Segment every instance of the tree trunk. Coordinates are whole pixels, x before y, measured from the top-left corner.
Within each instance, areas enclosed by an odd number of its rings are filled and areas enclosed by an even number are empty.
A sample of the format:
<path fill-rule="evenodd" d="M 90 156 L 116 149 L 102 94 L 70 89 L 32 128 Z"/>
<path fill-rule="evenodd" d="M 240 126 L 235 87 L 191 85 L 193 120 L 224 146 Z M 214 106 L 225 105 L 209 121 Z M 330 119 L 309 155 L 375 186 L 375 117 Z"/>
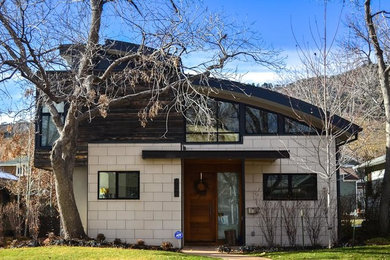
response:
<path fill-rule="evenodd" d="M 389 232 L 389 217 L 390 195 L 390 91 L 390 86 L 389 77 L 388 73 L 384 73 L 385 71 L 384 66 L 379 65 L 378 70 L 379 80 L 383 95 L 386 120 L 386 160 L 384 176 L 382 184 L 380 204 L 379 207 L 379 224 L 378 228 L 380 234 L 385 235 Z"/>
<path fill-rule="evenodd" d="M 75 118 L 74 114 L 71 110 L 76 110 L 74 104 L 71 103 L 63 129 L 60 133 L 60 136 L 53 146 L 51 157 L 51 161 L 55 178 L 56 192 L 61 219 L 64 235 L 66 239 L 75 238 L 85 238 L 87 237 L 84 231 L 79 213 L 76 205 L 73 188 L 73 173 L 75 162 L 76 148 L 78 128 L 78 123 Z"/>
<path fill-rule="evenodd" d="M 390 114 L 386 111 L 386 160 L 384 177 L 383 179 L 381 193 L 381 197 L 379 209 L 379 227 L 381 235 L 386 235 L 389 231 L 389 217 L 390 195 Z M 385 102 L 386 110 L 390 110 L 389 97 L 387 97 Z"/>
<path fill-rule="evenodd" d="M 379 81 L 383 97 L 384 106 L 386 119 L 386 163 L 384 177 L 382 185 L 381 197 L 379 209 L 379 221 L 378 230 L 381 235 L 386 235 L 389 230 L 389 217 L 390 195 L 390 95 L 389 68 L 385 61 L 383 49 L 381 48 L 371 12 L 371 0 L 366 0 L 364 5 L 365 9 L 365 15 L 366 25 L 368 29 L 370 39 L 374 46 L 378 64 L 378 73 Z"/>

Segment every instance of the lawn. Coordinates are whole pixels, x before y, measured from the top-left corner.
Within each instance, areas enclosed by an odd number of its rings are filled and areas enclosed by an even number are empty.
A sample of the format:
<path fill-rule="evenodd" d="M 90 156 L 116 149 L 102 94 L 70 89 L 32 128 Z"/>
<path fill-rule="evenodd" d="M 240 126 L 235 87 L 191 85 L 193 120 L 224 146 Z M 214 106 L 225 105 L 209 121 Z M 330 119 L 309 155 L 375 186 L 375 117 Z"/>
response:
<path fill-rule="evenodd" d="M 341 248 L 327 249 L 307 251 L 296 251 L 274 252 L 265 254 L 261 256 L 273 259 L 390 259 L 390 245 L 381 246 L 365 246 L 350 248 Z"/>
<path fill-rule="evenodd" d="M 106 248 L 76 247 L 55 246 L 51 247 L 22 248 L 16 249 L 0 249 L 0 259 L 73 259 L 137 259 L 182 259 L 186 260 L 205 259 L 211 259 L 206 257 L 191 256 L 180 253 L 161 251 L 146 250 Z"/>

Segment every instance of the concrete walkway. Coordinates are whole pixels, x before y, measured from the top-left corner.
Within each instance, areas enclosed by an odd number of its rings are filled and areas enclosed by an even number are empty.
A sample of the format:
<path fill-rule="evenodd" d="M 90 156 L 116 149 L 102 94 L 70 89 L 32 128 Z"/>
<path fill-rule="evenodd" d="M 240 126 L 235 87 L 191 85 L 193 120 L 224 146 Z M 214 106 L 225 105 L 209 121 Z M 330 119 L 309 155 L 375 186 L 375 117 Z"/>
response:
<path fill-rule="evenodd" d="M 238 259 L 251 260 L 269 260 L 269 258 L 258 257 L 247 255 L 231 253 L 230 254 L 218 252 L 216 247 L 199 246 L 193 247 L 186 247 L 181 251 L 186 254 L 202 256 L 209 257 L 224 259 L 230 259 L 234 260 Z"/>

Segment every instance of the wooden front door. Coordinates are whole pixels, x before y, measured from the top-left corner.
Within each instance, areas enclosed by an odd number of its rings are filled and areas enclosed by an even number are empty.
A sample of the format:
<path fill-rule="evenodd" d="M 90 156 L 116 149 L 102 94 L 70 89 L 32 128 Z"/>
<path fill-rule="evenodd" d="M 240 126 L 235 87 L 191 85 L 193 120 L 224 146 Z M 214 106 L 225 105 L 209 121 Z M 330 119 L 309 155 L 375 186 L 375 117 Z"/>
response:
<path fill-rule="evenodd" d="M 236 161 L 186 160 L 184 164 L 184 206 L 185 210 L 184 219 L 184 238 L 186 243 L 217 243 L 218 241 L 218 183 L 218 172 L 225 171 L 233 171 L 239 173 L 241 172 L 241 161 Z"/>
<path fill-rule="evenodd" d="M 186 218 L 185 227 L 186 240 L 190 242 L 215 242 L 216 238 L 216 175 L 211 172 L 203 172 L 195 169 L 191 169 L 186 173 L 185 180 L 185 199 L 186 197 L 185 214 Z"/>

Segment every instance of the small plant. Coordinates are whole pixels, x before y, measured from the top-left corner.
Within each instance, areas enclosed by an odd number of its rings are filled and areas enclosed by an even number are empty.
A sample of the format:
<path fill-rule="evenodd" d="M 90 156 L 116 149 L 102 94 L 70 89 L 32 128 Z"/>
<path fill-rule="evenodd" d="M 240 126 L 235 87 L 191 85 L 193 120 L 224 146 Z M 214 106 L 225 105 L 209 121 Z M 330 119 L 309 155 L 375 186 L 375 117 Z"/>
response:
<path fill-rule="evenodd" d="M 21 232 L 23 223 L 25 218 L 23 210 L 22 210 L 17 202 L 10 202 L 3 207 L 3 212 L 7 212 L 7 215 L 9 223 L 11 227 L 15 232 L 15 235 L 18 239 L 21 235 Z"/>
<path fill-rule="evenodd" d="M 281 207 L 282 215 L 285 231 L 287 235 L 289 242 L 290 246 L 295 247 L 296 245 L 297 232 L 298 228 L 299 215 L 298 211 L 301 206 L 301 202 L 299 201 L 295 201 L 293 202 L 289 202 L 281 204 Z"/>
<path fill-rule="evenodd" d="M 99 233 L 96 238 L 97 241 L 100 242 L 104 242 L 106 238 L 104 234 L 100 233 Z"/>
<path fill-rule="evenodd" d="M 167 241 L 163 241 L 161 245 L 161 247 L 164 251 L 168 251 L 172 249 L 173 247 L 172 243 Z"/>
<path fill-rule="evenodd" d="M 382 237 L 374 237 L 376 238 L 372 238 L 365 241 L 365 244 L 368 245 L 388 245 L 390 244 L 390 240 L 386 238 Z"/>
<path fill-rule="evenodd" d="M 262 207 L 260 207 L 260 211 L 259 211 L 261 223 L 261 231 L 266 242 L 269 247 L 273 247 L 275 246 L 276 228 L 278 224 L 279 212 L 279 208 L 276 206 L 271 202 L 267 201 L 263 201 Z"/>
<path fill-rule="evenodd" d="M 40 221 L 39 217 L 41 212 L 41 206 L 38 200 L 34 203 L 31 203 L 30 208 L 29 214 L 28 214 L 29 230 L 30 234 L 34 240 L 35 241 L 37 241 L 39 233 L 40 225 Z"/>
<path fill-rule="evenodd" d="M 230 246 L 226 245 L 222 245 L 218 247 L 218 252 L 229 253 L 233 250 L 232 249 Z"/>
<path fill-rule="evenodd" d="M 122 243 L 121 239 L 117 238 L 113 241 L 113 244 L 117 246 L 118 246 L 122 244 Z"/>
<path fill-rule="evenodd" d="M 145 246 L 145 244 L 144 240 L 140 239 L 138 239 L 136 244 L 139 246 Z"/>

